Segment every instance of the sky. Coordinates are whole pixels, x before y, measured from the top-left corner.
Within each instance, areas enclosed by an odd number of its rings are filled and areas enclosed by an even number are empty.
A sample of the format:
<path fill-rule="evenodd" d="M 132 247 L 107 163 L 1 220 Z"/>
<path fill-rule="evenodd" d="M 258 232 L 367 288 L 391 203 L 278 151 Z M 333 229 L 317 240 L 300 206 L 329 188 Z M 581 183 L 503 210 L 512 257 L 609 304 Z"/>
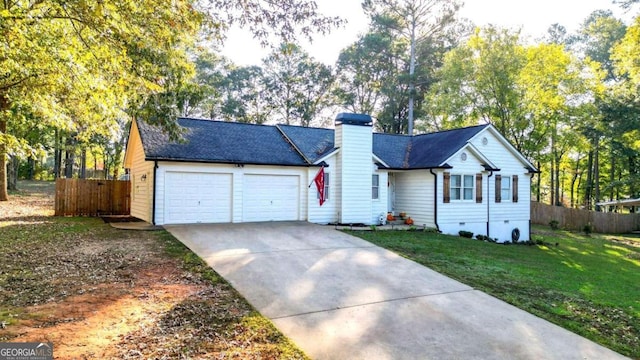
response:
<path fill-rule="evenodd" d="M 569 32 L 575 31 L 590 13 L 600 9 L 611 9 L 615 15 L 623 19 L 628 23 L 633 14 L 629 12 L 625 13 L 618 5 L 613 5 L 611 0 L 466 0 L 460 15 L 471 20 L 477 27 L 489 24 L 517 29 L 522 28 L 523 34 L 532 38 L 542 37 L 551 24 L 558 23 L 566 27 Z M 359 34 L 366 33 L 368 20 L 361 8 L 361 0 L 316 0 L 319 12 L 331 16 L 340 16 L 346 19 L 347 23 L 344 27 L 335 29 L 327 36 L 316 35 L 312 43 L 302 42 L 303 48 L 317 60 L 330 65 L 334 64 L 341 50 L 357 40 Z M 259 65 L 262 59 L 268 54 L 269 50 L 260 47 L 257 41 L 253 40 L 249 33 L 238 28 L 233 28 L 230 32 L 222 52 L 238 65 Z"/>

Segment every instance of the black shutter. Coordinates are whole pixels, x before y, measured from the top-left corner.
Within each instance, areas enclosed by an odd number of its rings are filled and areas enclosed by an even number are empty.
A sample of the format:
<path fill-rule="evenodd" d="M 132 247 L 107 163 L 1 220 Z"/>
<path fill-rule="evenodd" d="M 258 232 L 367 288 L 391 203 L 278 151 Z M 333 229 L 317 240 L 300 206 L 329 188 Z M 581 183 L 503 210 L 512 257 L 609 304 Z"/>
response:
<path fill-rule="evenodd" d="M 483 177 L 481 173 L 477 173 L 476 176 L 476 190 L 475 188 L 476 194 L 476 203 L 482 203 L 483 198 L 482 197 L 482 183 Z"/>
<path fill-rule="evenodd" d="M 443 203 L 450 203 L 450 173 L 448 172 L 444 172 L 443 175 Z"/>

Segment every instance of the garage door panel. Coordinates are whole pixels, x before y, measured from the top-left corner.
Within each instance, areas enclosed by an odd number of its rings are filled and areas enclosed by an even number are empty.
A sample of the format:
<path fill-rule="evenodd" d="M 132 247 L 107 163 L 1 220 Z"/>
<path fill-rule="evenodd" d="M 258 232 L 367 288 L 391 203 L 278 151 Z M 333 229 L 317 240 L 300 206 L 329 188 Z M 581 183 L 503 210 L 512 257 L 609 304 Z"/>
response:
<path fill-rule="evenodd" d="M 247 222 L 252 221 L 274 221 L 299 220 L 299 195 L 300 191 L 299 176 L 261 175 L 245 175 L 243 186 L 243 221 Z"/>
<path fill-rule="evenodd" d="M 202 223 L 231 222 L 232 178 L 231 174 L 197 173 L 189 172 L 166 172 L 165 177 L 165 223 Z"/>

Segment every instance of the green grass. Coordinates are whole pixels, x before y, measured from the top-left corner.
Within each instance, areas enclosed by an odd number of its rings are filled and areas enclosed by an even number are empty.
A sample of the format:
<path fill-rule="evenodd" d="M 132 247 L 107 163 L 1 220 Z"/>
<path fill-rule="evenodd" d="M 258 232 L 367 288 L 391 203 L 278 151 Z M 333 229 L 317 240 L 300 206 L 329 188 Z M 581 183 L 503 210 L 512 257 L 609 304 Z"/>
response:
<path fill-rule="evenodd" d="M 350 233 L 397 253 L 478 289 L 486 292 L 623 354 L 635 358 L 640 358 L 640 242 L 638 237 L 593 235 L 589 237 L 575 233 L 534 228 L 534 240 L 544 241 L 545 245 L 503 245 L 432 233 L 399 231 L 355 232 Z"/>

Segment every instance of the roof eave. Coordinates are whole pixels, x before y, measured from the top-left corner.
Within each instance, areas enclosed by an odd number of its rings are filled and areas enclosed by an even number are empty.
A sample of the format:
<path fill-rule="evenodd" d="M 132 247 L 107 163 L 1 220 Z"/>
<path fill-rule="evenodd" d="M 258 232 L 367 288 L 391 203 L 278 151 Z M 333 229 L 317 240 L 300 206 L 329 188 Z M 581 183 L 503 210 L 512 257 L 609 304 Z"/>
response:
<path fill-rule="evenodd" d="M 375 154 L 373 154 L 373 158 L 376 162 L 381 164 L 382 165 L 386 168 L 390 168 L 390 166 L 383 160 Z"/>
<path fill-rule="evenodd" d="M 448 164 L 444 164 L 442 165 L 434 166 L 420 167 L 400 168 L 394 168 L 390 167 L 385 170 L 392 170 L 396 171 L 400 170 L 404 171 L 419 170 L 439 170 L 437 169 L 443 170 L 452 169 L 453 167 Z"/>
<path fill-rule="evenodd" d="M 145 161 L 163 161 L 167 162 L 190 163 L 200 163 L 215 164 L 238 165 L 246 165 L 269 166 L 276 166 L 299 167 L 313 167 L 318 165 L 312 164 L 308 164 L 300 163 L 302 164 L 279 163 L 261 163 L 248 161 L 232 160 L 223 161 L 221 160 L 208 160 L 198 159 L 176 158 L 154 157 L 145 157 Z"/>
<path fill-rule="evenodd" d="M 310 164 L 312 165 L 316 165 L 316 166 L 338 153 L 340 149 L 339 148 L 335 148 L 329 152 L 316 160 L 312 163 Z"/>

